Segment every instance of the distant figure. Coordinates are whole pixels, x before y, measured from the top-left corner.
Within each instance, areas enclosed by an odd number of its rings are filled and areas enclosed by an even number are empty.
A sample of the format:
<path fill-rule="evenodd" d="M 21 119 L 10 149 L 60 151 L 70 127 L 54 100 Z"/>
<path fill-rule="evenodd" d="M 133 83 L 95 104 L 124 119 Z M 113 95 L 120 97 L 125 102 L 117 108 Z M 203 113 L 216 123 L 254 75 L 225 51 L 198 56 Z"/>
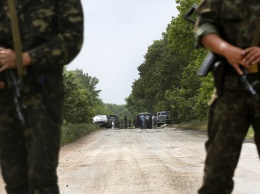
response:
<path fill-rule="evenodd" d="M 115 123 L 113 119 L 112 124 L 112 129 L 116 128 L 115 127 Z"/>
<path fill-rule="evenodd" d="M 129 118 L 128 123 L 128 127 L 130 130 L 131 126 L 131 120 Z"/>
<path fill-rule="evenodd" d="M 139 128 L 140 126 L 140 116 L 139 115 L 136 117 L 135 128 Z"/>
<path fill-rule="evenodd" d="M 120 129 L 124 128 L 123 123 L 123 119 L 121 119 L 120 124 Z"/>
<path fill-rule="evenodd" d="M 127 116 L 125 116 L 124 119 L 125 129 L 127 129 Z"/>
<path fill-rule="evenodd" d="M 156 128 L 156 116 L 154 114 L 152 117 L 152 128 Z"/>
<path fill-rule="evenodd" d="M 145 116 L 143 115 L 140 116 L 141 122 L 141 129 L 145 128 Z"/>
<path fill-rule="evenodd" d="M 150 116 L 148 114 L 145 118 L 145 126 L 146 128 L 150 128 Z"/>

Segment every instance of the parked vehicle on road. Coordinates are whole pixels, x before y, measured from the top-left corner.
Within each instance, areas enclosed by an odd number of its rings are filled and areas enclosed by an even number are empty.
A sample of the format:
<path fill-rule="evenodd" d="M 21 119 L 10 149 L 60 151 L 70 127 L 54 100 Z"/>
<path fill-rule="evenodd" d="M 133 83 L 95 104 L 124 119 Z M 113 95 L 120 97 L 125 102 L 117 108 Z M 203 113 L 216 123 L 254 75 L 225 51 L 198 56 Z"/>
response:
<path fill-rule="evenodd" d="M 111 128 L 112 126 L 112 121 L 110 116 L 108 115 L 97 115 L 93 117 L 93 124 L 97 124 L 101 127 Z"/>
<path fill-rule="evenodd" d="M 157 126 L 160 126 L 164 124 L 170 124 L 170 112 L 168 111 L 160 111 L 162 112 L 157 112 L 156 123 Z"/>

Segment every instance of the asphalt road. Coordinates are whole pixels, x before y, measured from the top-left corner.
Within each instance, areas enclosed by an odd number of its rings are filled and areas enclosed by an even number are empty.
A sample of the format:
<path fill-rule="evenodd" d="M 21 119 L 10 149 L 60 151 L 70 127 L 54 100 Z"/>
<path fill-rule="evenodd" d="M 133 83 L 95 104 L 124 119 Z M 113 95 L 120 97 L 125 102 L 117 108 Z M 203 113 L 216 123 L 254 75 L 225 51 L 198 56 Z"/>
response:
<path fill-rule="evenodd" d="M 204 143 L 207 137 L 202 133 L 191 131 L 185 131 L 169 128 L 164 129 L 145 129 L 101 130 L 83 138 L 72 144 L 62 147 L 60 155 L 60 162 L 58 170 L 61 194 L 137 194 L 141 193 L 150 194 L 195 194 L 201 184 L 203 173 L 203 165 L 205 157 Z M 260 194 L 260 165 L 255 146 L 253 143 L 244 143 L 241 156 L 235 176 L 235 185 L 234 194 Z M 0 194 L 5 194 L 3 184 L 0 180 Z"/>

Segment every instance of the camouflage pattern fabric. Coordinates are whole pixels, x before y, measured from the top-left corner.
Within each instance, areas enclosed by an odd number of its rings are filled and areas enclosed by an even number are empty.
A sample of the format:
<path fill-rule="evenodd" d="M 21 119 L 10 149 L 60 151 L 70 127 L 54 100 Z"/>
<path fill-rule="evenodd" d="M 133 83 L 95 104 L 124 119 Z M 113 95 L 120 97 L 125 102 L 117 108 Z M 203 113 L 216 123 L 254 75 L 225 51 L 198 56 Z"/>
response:
<path fill-rule="evenodd" d="M 60 136 L 62 120 L 62 113 L 64 97 L 63 66 L 71 62 L 80 51 L 83 41 L 83 12 L 80 0 L 18 0 L 18 6 L 17 6 L 21 35 L 23 46 L 23 51 L 29 52 L 33 62 L 32 66 L 28 67 L 27 73 L 24 77 L 23 82 L 21 103 L 23 106 L 23 111 L 26 121 L 26 126 L 22 128 L 17 120 L 16 114 L 10 93 L 7 89 L 0 90 L 0 102 L 1 106 L 0 119 L 0 155 L 2 175 L 6 184 L 6 190 L 8 194 L 58 194 L 59 192 L 57 173 L 58 159 L 60 144 Z M 0 46 L 13 49 L 13 45 L 11 33 L 10 21 L 7 4 L 7 0 L 1 0 L 0 5 Z M 47 90 L 50 101 L 54 108 L 55 120 L 46 102 L 45 96 L 42 95 L 42 89 L 37 82 L 43 82 L 44 86 Z"/>
<path fill-rule="evenodd" d="M 203 183 L 198 192 L 200 194 L 229 194 L 233 191 L 234 184 L 233 180 L 234 172 L 238 162 L 242 144 L 250 125 L 252 125 L 254 130 L 254 137 L 259 155 L 260 149 L 260 100 L 256 100 L 247 92 L 235 70 L 229 64 L 225 64 L 225 72 L 222 95 L 216 98 L 210 104 L 208 126 L 208 139 L 205 145 L 207 154 L 205 162 Z M 255 0 L 248 1 L 242 0 L 205 0 L 201 2 L 197 11 L 198 15 L 198 19 L 195 28 L 195 36 L 199 44 L 201 38 L 207 34 L 212 33 L 219 34 L 223 39 L 232 44 L 241 48 L 247 48 L 251 45 L 257 24 L 260 19 L 259 13 L 260 9 L 259 1 Z M 256 81 L 260 81 L 260 75 L 257 73 L 248 75 L 248 79 L 251 84 Z M 255 88 L 260 95 L 260 87 L 258 83 Z"/>
<path fill-rule="evenodd" d="M 250 124 L 253 126 L 256 146 L 259 154 L 260 148 L 260 101 L 255 99 L 244 89 L 239 77 L 234 74 L 227 77 L 224 84 L 223 94 L 219 97 L 210 105 L 208 127 L 208 139 L 206 143 L 206 152 L 207 154 L 205 162 L 203 184 L 198 193 L 203 194 L 228 194 L 232 192 L 234 183 L 232 179 L 234 175 L 234 171 L 237 165 L 241 149 L 242 144 L 249 128 Z M 259 74 L 251 75 L 251 79 L 260 80 Z M 260 93 L 260 88 L 257 88 L 257 92 Z"/>
<path fill-rule="evenodd" d="M 198 41 L 203 36 L 213 31 L 219 34 L 221 34 L 222 38 L 232 44 L 241 48 L 246 48 L 250 47 L 253 40 L 254 31 L 259 20 L 260 20 L 259 11 L 260 8 L 259 1 L 255 0 L 245 1 L 247 0 L 203 0 L 197 10 L 199 16 L 196 27 L 195 35 Z"/>

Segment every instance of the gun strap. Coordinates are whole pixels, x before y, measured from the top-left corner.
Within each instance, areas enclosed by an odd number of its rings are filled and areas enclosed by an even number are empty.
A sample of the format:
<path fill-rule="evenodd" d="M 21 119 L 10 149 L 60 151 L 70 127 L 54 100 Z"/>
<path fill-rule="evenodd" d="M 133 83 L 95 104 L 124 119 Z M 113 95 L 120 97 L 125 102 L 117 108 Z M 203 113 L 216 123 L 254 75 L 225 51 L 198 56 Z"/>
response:
<path fill-rule="evenodd" d="M 8 4 L 10 13 L 11 24 L 13 40 L 14 48 L 16 56 L 16 62 L 17 72 L 20 79 L 26 74 L 25 68 L 23 66 L 22 49 L 21 39 L 20 34 L 19 26 L 17 14 L 15 0 L 8 0 Z"/>

